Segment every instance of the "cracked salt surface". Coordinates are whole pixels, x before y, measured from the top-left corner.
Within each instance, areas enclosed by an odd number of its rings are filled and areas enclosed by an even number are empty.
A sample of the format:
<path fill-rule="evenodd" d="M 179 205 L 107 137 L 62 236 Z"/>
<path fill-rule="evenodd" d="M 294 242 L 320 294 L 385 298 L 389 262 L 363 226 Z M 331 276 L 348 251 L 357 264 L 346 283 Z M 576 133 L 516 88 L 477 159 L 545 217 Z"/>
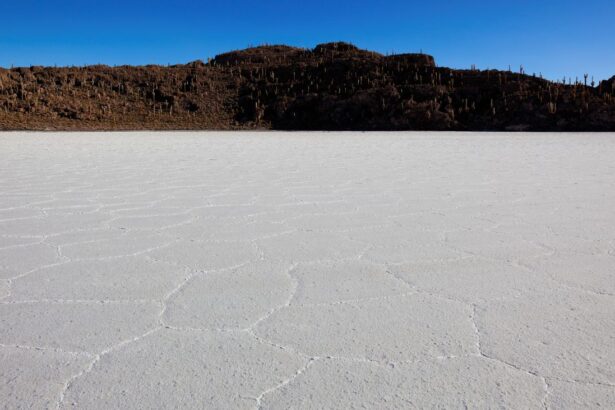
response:
<path fill-rule="evenodd" d="M 0 408 L 19 408 L 579 408 L 615 408 L 615 189 L 615 134 L 315 133 L 209 133 L 5 133 L 0 139 Z"/>

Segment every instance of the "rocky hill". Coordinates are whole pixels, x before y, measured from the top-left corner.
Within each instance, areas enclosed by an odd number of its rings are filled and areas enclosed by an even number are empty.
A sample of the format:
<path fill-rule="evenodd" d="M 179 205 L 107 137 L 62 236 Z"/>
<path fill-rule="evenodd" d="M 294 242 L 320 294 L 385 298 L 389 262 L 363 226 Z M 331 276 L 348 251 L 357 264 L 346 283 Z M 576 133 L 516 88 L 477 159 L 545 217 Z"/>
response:
<path fill-rule="evenodd" d="M 615 131 L 615 78 L 592 85 L 586 78 L 573 82 L 557 83 L 520 72 L 502 71 L 456 70 L 437 66 L 432 56 L 421 54 L 380 55 L 345 43 L 321 44 L 311 50 L 285 46 L 263 46 L 223 54 L 206 63 L 198 61 L 184 65 L 164 66 L 132 66 L 42 67 L 0 69 L 0 130 L 25 130 L 223 129 L 350 130 L 522 130 L 545 131 Z"/>

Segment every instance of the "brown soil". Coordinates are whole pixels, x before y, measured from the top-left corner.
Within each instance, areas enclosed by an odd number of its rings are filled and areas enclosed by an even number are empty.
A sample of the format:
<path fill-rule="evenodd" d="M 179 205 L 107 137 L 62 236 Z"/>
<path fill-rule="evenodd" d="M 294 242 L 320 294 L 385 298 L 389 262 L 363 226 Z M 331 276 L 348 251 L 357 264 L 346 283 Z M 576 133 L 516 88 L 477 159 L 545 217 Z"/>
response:
<path fill-rule="evenodd" d="M 222 54 L 207 63 L 197 61 L 186 65 L 164 66 L 117 67 L 99 66 L 53 68 L 43 67 L 0 69 L 0 130 L 117 130 L 140 129 L 275 129 L 298 130 L 499 130 L 568 131 L 615 131 L 615 77 L 594 86 L 582 80 L 574 84 L 555 83 L 534 76 L 504 71 L 455 70 L 436 66 L 433 57 L 422 54 L 404 54 L 388 56 L 359 49 L 347 43 L 328 43 L 310 50 L 284 46 L 264 46 Z"/>

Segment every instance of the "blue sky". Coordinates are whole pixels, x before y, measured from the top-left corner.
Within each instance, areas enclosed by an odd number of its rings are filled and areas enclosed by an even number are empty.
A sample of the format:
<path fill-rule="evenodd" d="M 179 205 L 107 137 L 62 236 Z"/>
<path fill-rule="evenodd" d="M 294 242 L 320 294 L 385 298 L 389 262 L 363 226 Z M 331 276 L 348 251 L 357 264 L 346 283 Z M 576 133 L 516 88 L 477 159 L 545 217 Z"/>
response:
<path fill-rule="evenodd" d="M 352 42 L 360 47 L 383 52 L 424 52 L 434 55 L 439 65 L 463 68 L 474 64 L 480 68 L 517 69 L 522 63 L 528 73 L 537 72 L 553 79 L 580 76 L 586 72 L 600 79 L 615 76 L 615 0 L 519 0 L 501 1 L 455 0 L 333 1 L 314 0 L 310 1 L 228 0 L 213 1 L 157 0 L 142 1 L 42 0 L 1 0 L 0 8 L 0 66 L 115 64 L 180 63 L 209 57 L 224 51 L 265 43 L 283 43 L 311 48 L 321 42 L 341 40 Z"/>

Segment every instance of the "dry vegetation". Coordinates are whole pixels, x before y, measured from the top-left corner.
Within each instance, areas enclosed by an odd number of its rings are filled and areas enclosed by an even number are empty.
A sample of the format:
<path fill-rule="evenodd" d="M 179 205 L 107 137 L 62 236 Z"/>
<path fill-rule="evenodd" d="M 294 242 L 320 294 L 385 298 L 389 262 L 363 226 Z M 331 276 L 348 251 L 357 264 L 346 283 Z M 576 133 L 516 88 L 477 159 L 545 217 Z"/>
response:
<path fill-rule="evenodd" d="M 0 69 L 0 129 L 118 130 L 123 129 L 255 129 L 370 130 L 559 130 L 615 130 L 615 77 L 596 85 L 589 78 L 552 82 L 523 72 L 464 70 L 437 67 L 432 57 L 422 54 L 383 55 L 358 49 L 350 44 L 330 42 L 309 50 L 283 46 L 264 46 L 222 54 L 207 63 L 198 61 L 185 65 L 166 66 L 122 67 L 97 66 L 56 68 L 40 67 Z"/>

